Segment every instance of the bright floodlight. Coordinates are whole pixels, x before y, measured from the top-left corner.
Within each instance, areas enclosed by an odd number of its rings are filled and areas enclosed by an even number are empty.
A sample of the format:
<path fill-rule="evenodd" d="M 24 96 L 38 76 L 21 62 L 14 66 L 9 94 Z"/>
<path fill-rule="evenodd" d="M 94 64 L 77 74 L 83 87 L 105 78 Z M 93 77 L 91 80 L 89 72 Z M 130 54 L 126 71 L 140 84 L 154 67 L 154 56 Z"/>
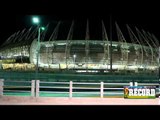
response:
<path fill-rule="evenodd" d="M 76 58 L 76 54 L 74 54 L 73 57 Z"/>
<path fill-rule="evenodd" d="M 45 27 L 41 27 L 42 30 L 45 30 Z"/>
<path fill-rule="evenodd" d="M 38 24 L 39 22 L 39 18 L 37 17 L 33 17 L 32 21 L 33 19 L 33 23 Z"/>

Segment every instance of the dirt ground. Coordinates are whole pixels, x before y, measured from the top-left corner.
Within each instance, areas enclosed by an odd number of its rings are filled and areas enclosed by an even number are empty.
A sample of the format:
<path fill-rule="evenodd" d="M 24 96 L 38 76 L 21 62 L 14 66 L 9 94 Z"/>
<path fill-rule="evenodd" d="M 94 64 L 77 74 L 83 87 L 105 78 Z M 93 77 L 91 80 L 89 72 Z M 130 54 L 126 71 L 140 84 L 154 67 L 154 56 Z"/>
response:
<path fill-rule="evenodd" d="M 160 100 L 159 98 L 153 99 L 133 99 L 115 98 L 70 98 L 64 97 L 66 98 L 43 97 L 37 97 L 39 98 L 32 97 L 28 97 L 6 96 L 1 96 L 0 99 L 0 105 L 160 105 Z"/>

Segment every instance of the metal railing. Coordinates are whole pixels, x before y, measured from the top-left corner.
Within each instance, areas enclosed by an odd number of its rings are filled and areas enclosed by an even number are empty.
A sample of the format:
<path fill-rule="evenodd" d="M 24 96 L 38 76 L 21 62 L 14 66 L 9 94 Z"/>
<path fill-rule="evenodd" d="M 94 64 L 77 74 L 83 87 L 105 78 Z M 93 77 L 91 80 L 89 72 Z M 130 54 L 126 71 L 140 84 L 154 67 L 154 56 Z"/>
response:
<path fill-rule="evenodd" d="M 109 96 L 115 96 L 123 97 L 124 95 L 124 90 L 123 92 L 124 86 L 133 86 L 133 83 L 132 82 L 128 83 L 106 83 L 102 82 L 98 83 L 84 82 L 72 82 L 74 81 L 66 82 L 50 82 L 37 80 L 25 81 L 16 81 L 0 79 L 0 96 L 8 96 L 6 95 L 15 96 L 23 96 L 42 97 L 70 97 L 68 98 L 77 97 L 98 97 L 103 98 Z M 141 86 L 156 86 L 156 94 L 160 94 L 159 87 L 159 83 L 135 83 L 134 85 L 136 86 L 140 85 Z"/>

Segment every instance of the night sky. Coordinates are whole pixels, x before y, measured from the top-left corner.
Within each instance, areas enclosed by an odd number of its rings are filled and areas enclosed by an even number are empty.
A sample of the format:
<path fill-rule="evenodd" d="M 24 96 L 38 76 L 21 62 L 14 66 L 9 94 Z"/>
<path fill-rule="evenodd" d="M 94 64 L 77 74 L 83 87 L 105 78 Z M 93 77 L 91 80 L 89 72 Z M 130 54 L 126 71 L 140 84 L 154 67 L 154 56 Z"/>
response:
<path fill-rule="evenodd" d="M 19 3 L 17 2 L 12 5 L 12 3 L 8 5 L 8 2 L 4 3 L 4 7 L 0 9 L 1 12 L 0 17 L 1 30 L 0 31 L 0 42 L 1 44 L 12 34 L 18 31 L 18 30 L 22 30 L 25 28 L 29 28 L 33 25 L 31 22 L 31 17 L 34 15 L 38 15 L 40 16 L 42 21 L 41 24 L 43 25 L 47 25 L 47 23 L 59 21 L 59 20 L 71 22 L 73 19 L 78 21 L 79 23 L 78 24 L 82 23 L 88 19 L 91 24 L 90 26 L 91 31 L 95 31 L 91 29 L 97 29 L 98 25 L 97 21 L 104 20 L 107 31 L 109 31 L 110 19 L 111 17 L 112 19 L 113 29 L 115 26 L 115 21 L 117 22 L 121 29 L 121 30 L 126 29 L 126 24 L 127 24 L 132 28 L 136 27 L 140 29 L 140 30 L 143 29 L 147 32 L 153 33 L 159 40 L 160 38 L 160 16 L 159 18 L 160 14 L 159 13 L 160 9 L 157 5 L 159 4 L 155 3 L 142 3 L 134 1 L 130 1 L 126 3 L 124 2 L 119 2 L 112 0 L 112 2 L 107 1 L 103 2 L 98 2 L 76 1 L 72 2 L 66 1 L 52 2 L 48 0 L 40 0 L 35 2 L 31 1 L 22 1 Z"/>

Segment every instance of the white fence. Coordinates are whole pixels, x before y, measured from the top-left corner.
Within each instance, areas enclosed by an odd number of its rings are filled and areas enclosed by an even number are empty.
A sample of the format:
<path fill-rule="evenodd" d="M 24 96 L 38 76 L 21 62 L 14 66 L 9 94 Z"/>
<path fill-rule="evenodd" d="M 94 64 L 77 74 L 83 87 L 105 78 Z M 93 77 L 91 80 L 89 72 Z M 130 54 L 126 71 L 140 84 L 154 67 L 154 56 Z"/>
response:
<path fill-rule="evenodd" d="M 35 80 L 29 81 L 18 81 L 6 80 L 0 79 L 0 96 L 6 95 L 8 92 L 8 95 L 15 95 L 22 94 L 20 95 L 26 94 L 26 95 L 28 94 L 29 96 L 33 96 L 34 98 L 35 94 Z"/>
<path fill-rule="evenodd" d="M 123 92 L 124 86 L 131 86 L 135 85 L 136 86 L 140 85 L 145 86 L 156 86 L 157 92 L 155 93 L 159 94 L 159 84 L 157 83 L 137 83 L 133 84 L 132 82 L 128 83 L 108 83 L 102 82 L 98 83 L 82 82 L 72 82 L 74 81 L 66 82 L 50 82 L 37 80 L 25 81 L 18 81 L 6 80 L 0 79 L 0 96 L 13 95 L 17 96 L 21 95 L 21 96 L 25 95 L 35 97 L 41 97 L 45 96 L 56 97 L 70 97 L 68 98 L 77 97 L 99 97 L 103 98 L 106 96 L 123 96 Z"/>

